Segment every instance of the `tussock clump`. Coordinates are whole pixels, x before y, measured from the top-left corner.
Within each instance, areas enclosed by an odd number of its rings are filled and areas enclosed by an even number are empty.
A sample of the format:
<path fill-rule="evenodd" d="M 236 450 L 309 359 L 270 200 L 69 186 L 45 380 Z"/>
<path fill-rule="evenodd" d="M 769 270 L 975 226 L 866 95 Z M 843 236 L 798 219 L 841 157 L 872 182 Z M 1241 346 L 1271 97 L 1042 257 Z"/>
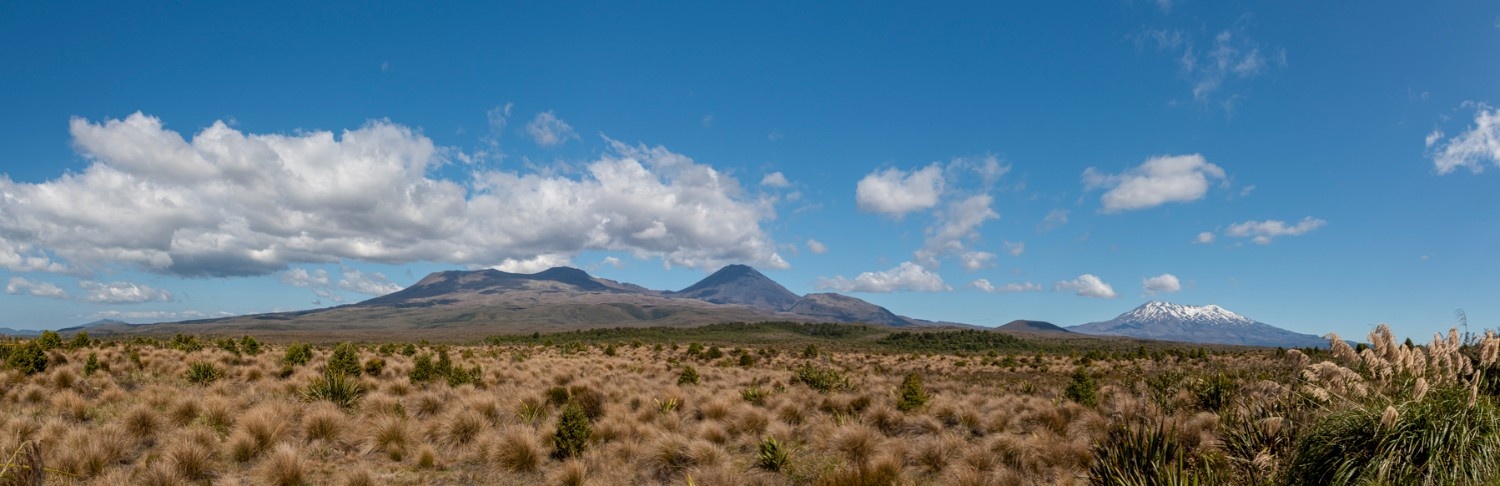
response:
<path fill-rule="evenodd" d="M 347 427 L 347 420 L 342 412 L 337 407 L 326 406 L 317 406 L 303 415 L 302 422 L 303 433 L 308 441 L 315 441 L 336 442 L 341 438 Z"/>
<path fill-rule="evenodd" d="M 500 441 L 496 454 L 496 459 L 502 467 L 515 472 L 535 472 L 545 458 L 545 454 L 535 435 L 528 429 L 521 427 L 514 427 L 505 431 L 500 437 Z"/>
<path fill-rule="evenodd" d="M 314 483 L 309 475 L 308 467 L 298 449 L 290 444 L 280 444 L 268 456 L 260 468 L 258 477 L 261 484 L 270 484 L 280 486 L 297 486 Z"/>

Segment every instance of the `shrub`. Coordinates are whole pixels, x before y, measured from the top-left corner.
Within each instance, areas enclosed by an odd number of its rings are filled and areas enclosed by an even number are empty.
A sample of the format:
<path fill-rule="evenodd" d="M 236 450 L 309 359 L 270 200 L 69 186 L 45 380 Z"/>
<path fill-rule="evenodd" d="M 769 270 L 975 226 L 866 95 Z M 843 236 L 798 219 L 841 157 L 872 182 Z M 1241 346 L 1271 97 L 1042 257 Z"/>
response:
<path fill-rule="evenodd" d="M 576 387 L 570 390 L 570 400 L 574 403 L 578 405 L 585 415 L 591 421 L 596 421 L 603 415 L 606 398 L 603 393 L 588 387 Z"/>
<path fill-rule="evenodd" d="M 450 368 L 447 374 L 447 382 L 449 386 L 455 387 L 464 384 L 480 385 L 483 373 L 482 369 L 479 365 L 475 365 L 467 370 L 460 367 L 454 367 Z"/>
<path fill-rule="evenodd" d="M 715 360 L 723 357 L 724 355 L 723 351 L 717 346 L 713 346 L 708 349 L 703 355 L 703 359 L 708 360 Z"/>
<path fill-rule="evenodd" d="M 704 347 L 701 343 L 693 342 L 688 347 L 686 354 L 693 357 L 697 357 L 701 355 L 704 351 Z"/>
<path fill-rule="evenodd" d="M 215 343 L 217 347 L 238 356 L 241 354 L 237 341 L 227 338 L 219 340 Z"/>
<path fill-rule="evenodd" d="M 804 364 L 796 371 L 793 380 L 804 384 L 820 392 L 826 393 L 832 391 L 849 388 L 850 384 L 848 378 L 835 369 L 818 367 L 811 364 Z"/>
<path fill-rule="evenodd" d="M 411 382 L 416 383 L 420 383 L 430 381 L 437 377 L 437 372 L 434 364 L 433 364 L 431 355 L 423 354 L 415 358 L 413 367 L 408 376 Z"/>
<path fill-rule="evenodd" d="M 1469 389 L 1448 387 L 1430 392 L 1421 400 L 1397 404 L 1391 408 L 1395 413 L 1383 422 L 1387 407 L 1378 403 L 1336 412 L 1321 419 L 1298 441 L 1294 458 L 1289 468 L 1290 482 L 1300 484 L 1486 484 L 1500 477 L 1500 408 L 1488 399 L 1478 399 L 1471 407 Z"/>
<path fill-rule="evenodd" d="M 87 333 L 88 332 L 80 331 L 73 335 L 68 345 L 69 348 L 76 349 L 87 347 L 91 345 L 91 340 Z"/>
<path fill-rule="evenodd" d="M 558 421 L 554 438 L 554 457 L 560 459 L 580 456 L 587 446 L 592 433 L 590 422 L 582 408 L 575 403 L 569 402 L 563 409 Z"/>
<path fill-rule="evenodd" d="M 700 382 L 700 378 L 699 374 L 693 366 L 685 366 L 680 373 L 677 383 L 680 385 L 696 385 Z"/>
<path fill-rule="evenodd" d="M 90 352 L 85 363 L 84 370 L 84 374 L 87 376 L 92 374 L 101 369 L 102 366 L 98 359 L 96 352 Z M 107 366 L 102 368 L 107 370 Z"/>
<path fill-rule="evenodd" d="M 758 446 L 757 461 L 757 466 L 770 471 L 779 472 L 785 469 L 790 462 L 790 452 L 789 448 L 774 438 L 767 436 L 761 440 Z"/>
<path fill-rule="evenodd" d="M 915 410 L 925 406 L 929 399 L 924 386 L 921 376 L 914 373 L 906 375 L 897 391 L 898 398 L 897 403 L 897 408 L 904 412 Z"/>
<path fill-rule="evenodd" d="M 612 357 L 617 356 L 617 351 L 615 346 L 611 343 L 606 346 L 604 350 L 604 355 Z"/>
<path fill-rule="evenodd" d="M 240 341 L 240 347 L 244 353 L 252 356 L 260 353 L 260 344 L 256 339 L 246 334 Z"/>
<path fill-rule="evenodd" d="M 802 357 L 809 359 L 815 358 L 819 355 L 819 351 L 815 344 L 810 344 L 802 351 Z"/>
<path fill-rule="evenodd" d="M 283 363 L 294 366 L 298 366 L 306 364 L 312 358 L 311 347 L 307 344 L 292 344 L 287 348 L 283 357 Z"/>
<path fill-rule="evenodd" d="M 361 368 L 359 362 L 359 353 L 357 347 L 352 344 L 347 342 L 336 345 L 328 360 L 327 369 L 328 373 L 336 373 L 353 376 L 358 376 L 361 372 Z"/>
<path fill-rule="evenodd" d="M 402 355 L 410 357 L 416 354 L 417 351 L 416 346 L 410 343 L 407 343 L 402 347 L 401 352 Z"/>
<path fill-rule="evenodd" d="M 738 361 L 738 365 L 742 367 L 753 367 L 755 363 L 755 359 L 752 355 L 748 354 L 740 354 Z"/>
<path fill-rule="evenodd" d="M 385 361 L 379 357 L 373 357 L 364 363 L 363 370 L 366 375 L 377 376 L 383 372 L 385 365 Z"/>
<path fill-rule="evenodd" d="M 29 375 L 45 371 L 48 364 L 48 358 L 42 346 L 36 341 L 30 341 L 15 348 L 11 352 L 6 361 L 7 366 Z"/>
<path fill-rule="evenodd" d="M 1080 368 L 1074 372 L 1065 390 L 1065 396 L 1071 400 L 1085 406 L 1092 407 L 1097 404 L 1097 392 L 1098 386 L 1094 379 L 1086 372 Z"/>
<path fill-rule="evenodd" d="M 545 394 L 548 405 L 561 407 L 569 400 L 570 395 L 567 389 L 561 386 L 555 386 L 546 390 Z"/>
<path fill-rule="evenodd" d="M 191 363 L 186 373 L 186 378 L 188 382 L 195 384 L 206 384 L 215 381 L 221 377 L 223 373 L 219 368 L 211 363 L 198 361 Z"/>
<path fill-rule="evenodd" d="M 42 332 L 42 334 L 34 341 L 44 350 L 51 350 L 59 347 L 63 344 L 60 335 L 54 331 L 47 330 Z"/>
<path fill-rule="evenodd" d="M 363 385 L 357 380 L 357 376 L 328 370 L 321 377 L 313 379 L 304 392 L 304 396 L 310 400 L 327 400 L 342 408 L 352 408 L 364 394 Z"/>

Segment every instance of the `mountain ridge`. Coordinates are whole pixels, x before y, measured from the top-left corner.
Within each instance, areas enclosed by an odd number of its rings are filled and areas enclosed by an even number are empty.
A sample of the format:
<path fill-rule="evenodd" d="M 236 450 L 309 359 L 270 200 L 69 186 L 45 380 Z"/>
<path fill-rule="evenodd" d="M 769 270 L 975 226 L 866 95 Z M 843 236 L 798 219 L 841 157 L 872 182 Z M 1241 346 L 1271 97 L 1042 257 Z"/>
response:
<path fill-rule="evenodd" d="M 1153 300 L 1109 320 L 1070 326 L 1067 330 L 1084 334 L 1107 335 L 1196 343 L 1291 347 L 1327 347 L 1328 341 L 1318 336 L 1298 333 L 1266 324 L 1235 313 L 1216 305 L 1192 306 Z"/>

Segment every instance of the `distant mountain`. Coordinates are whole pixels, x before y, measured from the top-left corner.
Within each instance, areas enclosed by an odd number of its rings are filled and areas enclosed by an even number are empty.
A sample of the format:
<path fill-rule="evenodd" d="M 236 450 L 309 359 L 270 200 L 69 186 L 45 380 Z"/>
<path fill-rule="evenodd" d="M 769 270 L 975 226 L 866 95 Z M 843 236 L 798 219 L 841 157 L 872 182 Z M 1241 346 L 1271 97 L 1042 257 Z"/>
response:
<path fill-rule="evenodd" d="M 995 329 L 1001 331 L 1024 332 L 1036 332 L 1067 333 L 1072 334 L 1073 332 L 1061 327 L 1048 322 L 1029 320 L 1014 320 Z"/>
<path fill-rule="evenodd" d="M 853 297 L 834 294 L 796 295 L 751 267 L 731 264 L 681 291 L 660 291 L 592 276 L 577 268 L 559 267 L 530 275 L 492 270 L 434 272 L 403 290 L 357 303 L 321 309 L 144 325 L 111 325 L 88 329 L 90 333 L 276 333 L 353 334 L 361 337 L 410 336 L 413 331 L 480 337 L 497 333 L 571 330 L 603 327 L 686 326 L 725 322 L 788 321 L 813 322 L 858 322 L 899 326 L 962 326 L 954 323 L 937 323 L 899 316 L 881 307 Z"/>
<path fill-rule="evenodd" d="M 772 311 L 786 311 L 799 301 L 800 297 L 751 267 L 743 265 L 729 265 L 687 288 L 669 295 L 675 297 L 696 299 L 718 304 L 739 304 Z"/>
<path fill-rule="evenodd" d="M 1327 347 L 1328 341 L 1317 336 L 1292 332 L 1253 320 L 1214 305 L 1200 306 L 1181 305 L 1158 301 L 1151 301 L 1108 321 L 1096 322 L 1069 327 L 1071 331 L 1088 334 L 1122 336 L 1171 341 L 1259 346 L 1304 347 Z"/>
<path fill-rule="evenodd" d="M 859 322 L 897 326 L 912 326 L 917 324 L 914 320 L 896 315 L 884 308 L 856 298 L 834 293 L 813 293 L 805 296 L 795 302 L 787 311 L 793 314 L 824 320 L 839 322 Z"/>
<path fill-rule="evenodd" d="M 9 328 L 0 328 L 0 336 L 34 337 L 40 335 L 42 331 L 38 330 L 21 330 Z"/>

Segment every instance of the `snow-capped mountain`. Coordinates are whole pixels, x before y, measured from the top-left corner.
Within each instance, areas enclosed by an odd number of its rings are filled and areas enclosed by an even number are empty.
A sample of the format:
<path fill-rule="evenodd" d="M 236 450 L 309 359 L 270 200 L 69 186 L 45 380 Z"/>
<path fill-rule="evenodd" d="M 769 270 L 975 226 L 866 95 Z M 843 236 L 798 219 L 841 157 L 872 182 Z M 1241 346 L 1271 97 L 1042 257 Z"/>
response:
<path fill-rule="evenodd" d="M 1110 320 L 1069 327 L 1073 332 L 1186 342 L 1262 346 L 1303 347 L 1327 347 L 1328 341 L 1314 335 L 1297 333 L 1259 322 L 1232 312 L 1216 305 L 1196 306 L 1182 305 L 1158 301 L 1151 301 Z"/>

